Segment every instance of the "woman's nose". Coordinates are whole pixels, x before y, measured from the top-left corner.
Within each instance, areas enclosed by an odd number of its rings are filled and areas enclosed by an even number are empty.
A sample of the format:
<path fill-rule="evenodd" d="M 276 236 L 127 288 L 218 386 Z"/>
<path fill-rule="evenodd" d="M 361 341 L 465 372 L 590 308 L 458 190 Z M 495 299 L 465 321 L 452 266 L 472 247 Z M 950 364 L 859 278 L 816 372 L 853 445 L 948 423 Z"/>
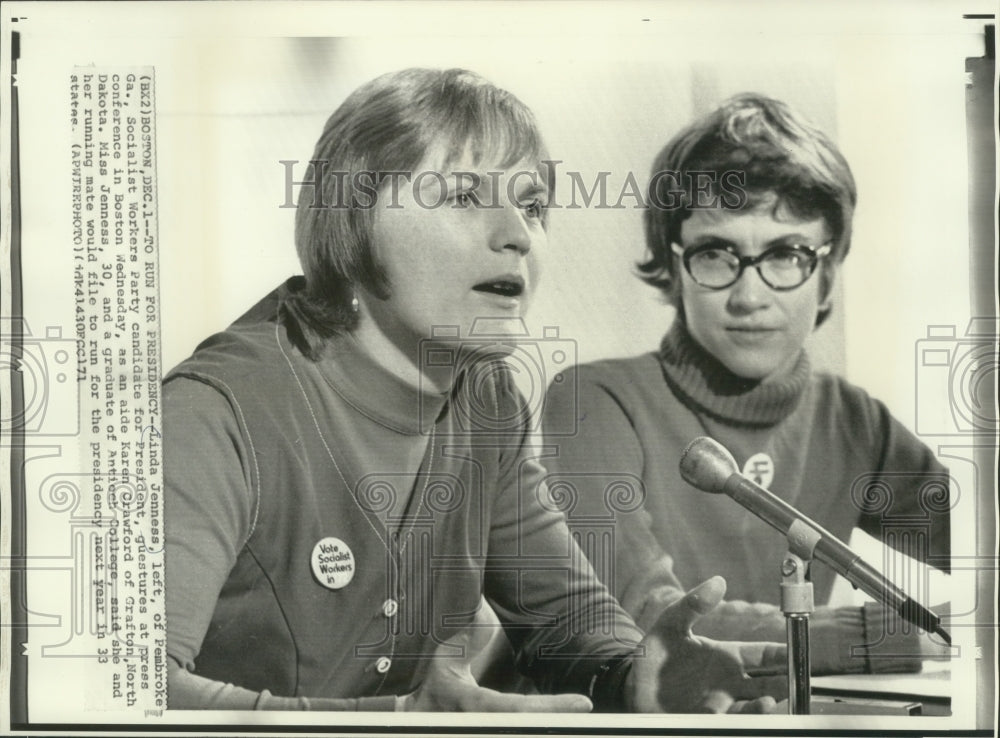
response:
<path fill-rule="evenodd" d="M 498 252 L 509 249 L 515 250 L 522 255 L 526 254 L 532 249 L 532 234 L 526 222 L 523 209 L 513 205 L 505 205 L 493 210 L 493 228 L 491 236 L 491 249 Z"/>
<path fill-rule="evenodd" d="M 747 267 L 735 284 L 731 287 L 728 303 L 731 309 L 738 311 L 749 311 L 758 309 L 770 303 L 773 293 L 761 277 L 757 269 L 753 267 Z"/>

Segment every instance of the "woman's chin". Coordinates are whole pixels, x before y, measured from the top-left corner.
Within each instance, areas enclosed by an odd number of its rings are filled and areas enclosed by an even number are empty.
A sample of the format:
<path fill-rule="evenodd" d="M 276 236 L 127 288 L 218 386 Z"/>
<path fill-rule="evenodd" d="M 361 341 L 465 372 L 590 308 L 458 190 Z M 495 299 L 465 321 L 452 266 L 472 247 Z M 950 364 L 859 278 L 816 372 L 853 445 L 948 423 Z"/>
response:
<path fill-rule="evenodd" d="M 779 365 L 769 357 L 742 357 L 738 359 L 720 360 L 727 369 L 738 378 L 757 383 L 776 379 L 779 374 Z"/>

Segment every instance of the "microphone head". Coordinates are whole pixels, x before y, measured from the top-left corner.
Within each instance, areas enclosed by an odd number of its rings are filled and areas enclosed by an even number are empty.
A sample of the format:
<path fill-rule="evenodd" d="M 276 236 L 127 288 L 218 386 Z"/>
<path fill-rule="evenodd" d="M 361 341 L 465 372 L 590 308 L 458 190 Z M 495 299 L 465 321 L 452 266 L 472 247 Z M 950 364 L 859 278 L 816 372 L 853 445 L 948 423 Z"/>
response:
<path fill-rule="evenodd" d="M 690 442 L 682 454 L 679 465 L 682 477 L 691 485 L 704 491 L 715 493 L 721 493 L 726 482 L 733 474 L 738 473 L 738 467 L 734 458 L 726 448 L 711 438 L 699 437 Z"/>

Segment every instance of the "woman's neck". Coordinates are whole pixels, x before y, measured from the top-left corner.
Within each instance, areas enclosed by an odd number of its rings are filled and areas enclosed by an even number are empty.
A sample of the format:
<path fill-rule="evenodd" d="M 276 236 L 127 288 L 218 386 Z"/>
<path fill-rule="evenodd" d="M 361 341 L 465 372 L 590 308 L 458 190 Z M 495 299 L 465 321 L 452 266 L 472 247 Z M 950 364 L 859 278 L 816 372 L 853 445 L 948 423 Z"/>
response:
<path fill-rule="evenodd" d="M 796 406 L 808 382 L 811 370 L 807 355 L 802 351 L 781 371 L 773 373 L 765 380 L 751 380 L 735 375 L 713 356 L 706 351 L 691 337 L 682 321 L 677 320 L 661 343 L 660 356 L 666 380 L 685 403 L 722 421 L 737 425 L 761 426 L 774 424 L 786 417 Z"/>
<path fill-rule="evenodd" d="M 366 352 L 369 357 L 388 372 L 405 383 L 420 391 L 434 393 L 447 393 L 450 389 L 455 376 L 451 366 L 434 366 L 429 362 L 421 360 L 421 352 L 427 353 L 428 345 L 418 337 L 391 337 L 381 330 L 377 322 L 367 315 L 362 315 L 359 324 L 352 334 L 360 349 Z"/>

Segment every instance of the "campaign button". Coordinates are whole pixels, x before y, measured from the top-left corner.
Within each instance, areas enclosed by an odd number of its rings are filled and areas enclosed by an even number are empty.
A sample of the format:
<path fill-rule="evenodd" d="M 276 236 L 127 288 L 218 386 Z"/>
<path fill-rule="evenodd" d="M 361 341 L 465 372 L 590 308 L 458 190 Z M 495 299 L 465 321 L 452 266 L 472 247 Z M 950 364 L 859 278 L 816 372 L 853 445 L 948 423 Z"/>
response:
<path fill-rule="evenodd" d="M 773 481 L 775 470 L 775 465 L 772 459 L 768 454 L 762 452 L 753 455 L 747 459 L 742 471 L 743 475 L 747 477 L 763 488 L 768 489 Z"/>
<path fill-rule="evenodd" d="M 312 551 L 311 564 L 313 575 L 322 586 L 332 590 L 338 590 L 349 584 L 353 578 L 356 566 L 353 554 L 349 546 L 339 538 L 333 537 L 326 537 L 317 542 Z"/>

